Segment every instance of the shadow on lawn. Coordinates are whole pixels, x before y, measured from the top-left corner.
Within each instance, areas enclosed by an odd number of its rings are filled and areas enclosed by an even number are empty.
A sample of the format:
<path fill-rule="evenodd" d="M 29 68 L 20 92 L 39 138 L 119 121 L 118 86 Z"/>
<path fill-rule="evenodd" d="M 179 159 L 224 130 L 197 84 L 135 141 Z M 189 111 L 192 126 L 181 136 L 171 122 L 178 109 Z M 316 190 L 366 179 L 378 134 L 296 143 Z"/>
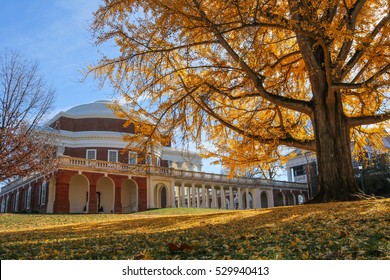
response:
<path fill-rule="evenodd" d="M 390 200 L 380 202 L 335 203 L 274 208 L 270 209 L 246 211 L 235 211 L 211 214 L 162 216 L 141 216 L 131 215 L 127 220 L 87 222 L 42 229 L 22 230 L 10 233 L 0 233 L 0 259 L 7 259 L 253 259 L 354 259 L 358 258 L 373 259 L 389 259 L 389 230 Z"/>

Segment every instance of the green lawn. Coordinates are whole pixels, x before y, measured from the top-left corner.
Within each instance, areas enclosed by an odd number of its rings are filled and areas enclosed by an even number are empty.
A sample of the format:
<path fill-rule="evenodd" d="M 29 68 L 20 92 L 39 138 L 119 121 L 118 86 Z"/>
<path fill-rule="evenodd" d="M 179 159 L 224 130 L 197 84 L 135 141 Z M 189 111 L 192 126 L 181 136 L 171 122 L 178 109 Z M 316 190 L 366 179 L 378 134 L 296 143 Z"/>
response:
<path fill-rule="evenodd" d="M 236 211 L 203 209 L 157 209 L 134 214 L 47 215 L 31 214 L 0 214 L 0 259 L 390 259 L 390 199 L 342 203 L 331 203 L 316 205 L 305 205 L 257 210 Z"/>

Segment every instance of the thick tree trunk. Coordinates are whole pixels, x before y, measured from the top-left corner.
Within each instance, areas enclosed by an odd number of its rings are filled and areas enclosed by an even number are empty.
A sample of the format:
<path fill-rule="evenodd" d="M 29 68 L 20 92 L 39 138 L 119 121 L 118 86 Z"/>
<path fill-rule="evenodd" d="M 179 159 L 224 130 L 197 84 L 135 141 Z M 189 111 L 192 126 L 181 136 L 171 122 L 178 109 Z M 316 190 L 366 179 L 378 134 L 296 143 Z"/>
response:
<path fill-rule="evenodd" d="M 346 118 L 343 112 L 340 96 L 337 92 L 328 92 L 314 97 L 315 105 L 313 120 L 315 132 L 316 150 L 319 173 L 319 192 L 312 201 L 316 202 L 337 201 L 355 200 L 361 192 L 354 177 L 351 152 L 350 131 Z"/>

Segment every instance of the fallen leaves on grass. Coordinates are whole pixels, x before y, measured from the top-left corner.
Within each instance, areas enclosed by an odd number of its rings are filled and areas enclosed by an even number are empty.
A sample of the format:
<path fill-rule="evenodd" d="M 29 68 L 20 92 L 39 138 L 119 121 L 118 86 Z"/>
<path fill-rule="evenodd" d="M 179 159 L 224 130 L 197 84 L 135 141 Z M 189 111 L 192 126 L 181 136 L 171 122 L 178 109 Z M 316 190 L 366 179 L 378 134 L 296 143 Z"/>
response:
<path fill-rule="evenodd" d="M 186 213 L 184 209 L 179 209 L 177 215 L 174 209 L 157 211 L 146 215 L 52 215 L 0 214 L 0 259 L 7 259 L 390 259 L 390 199 L 379 200 L 284 207 L 260 210 L 230 211 L 213 211 L 209 210 Z"/>

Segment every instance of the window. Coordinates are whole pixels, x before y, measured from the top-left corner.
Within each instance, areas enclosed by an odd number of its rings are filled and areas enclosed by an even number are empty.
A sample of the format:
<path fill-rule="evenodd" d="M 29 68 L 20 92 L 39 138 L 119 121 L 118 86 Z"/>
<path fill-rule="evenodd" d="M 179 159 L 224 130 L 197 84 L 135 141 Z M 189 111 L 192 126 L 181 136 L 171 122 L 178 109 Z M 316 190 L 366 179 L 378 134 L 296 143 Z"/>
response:
<path fill-rule="evenodd" d="M 87 159 L 96 160 L 96 149 L 87 149 L 86 156 Z"/>
<path fill-rule="evenodd" d="M 146 164 L 148 165 L 152 165 L 152 155 L 150 154 L 148 154 L 146 158 Z"/>
<path fill-rule="evenodd" d="M 305 166 L 303 165 L 299 165 L 301 166 L 297 166 L 293 167 L 293 173 L 294 177 L 301 176 L 306 174 L 305 170 Z"/>
<path fill-rule="evenodd" d="M 43 182 L 42 184 L 41 197 L 41 205 L 45 205 L 46 204 L 47 188 L 47 184 L 48 184 L 47 182 Z"/>
<path fill-rule="evenodd" d="M 30 209 L 31 205 L 31 201 L 32 191 L 31 185 L 28 189 L 26 200 L 26 209 Z"/>
<path fill-rule="evenodd" d="M 108 161 L 111 162 L 117 162 L 118 160 L 118 151 L 116 150 L 108 150 Z"/>
<path fill-rule="evenodd" d="M 137 153 L 135 152 L 129 152 L 128 159 L 128 163 L 131 164 L 135 164 L 133 165 L 137 164 Z"/>

